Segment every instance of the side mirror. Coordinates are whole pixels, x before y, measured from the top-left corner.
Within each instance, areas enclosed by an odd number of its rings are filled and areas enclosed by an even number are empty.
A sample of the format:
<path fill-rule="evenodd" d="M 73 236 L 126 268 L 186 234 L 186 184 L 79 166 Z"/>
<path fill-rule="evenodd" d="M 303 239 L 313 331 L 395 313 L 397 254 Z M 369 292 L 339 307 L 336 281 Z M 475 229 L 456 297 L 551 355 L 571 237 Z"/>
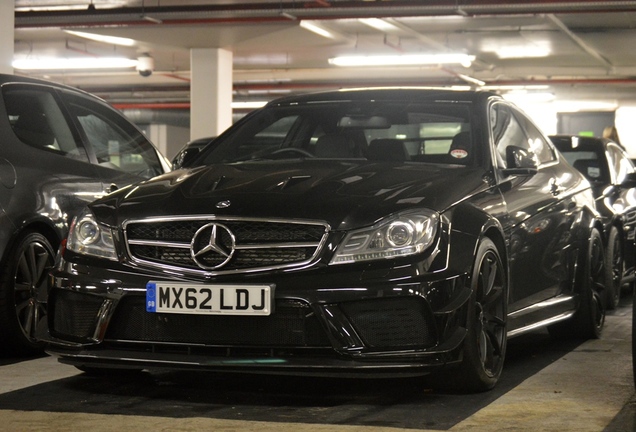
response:
<path fill-rule="evenodd" d="M 636 188 L 636 172 L 630 172 L 632 173 L 628 173 L 623 181 L 620 185 L 623 188 L 629 189 L 630 188 Z"/>
<path fill-rule="evenodd" d="M 194 147 L 192 148 L 188 148 L 183 151 L 175 160 L 172 167 L 175 170 L 188 167 L 189 165 L 196 157 L 199 153 L 201 149 Z"/>
<path fill-rule="evenodd" d="M 533 175 L 537 173 L 538 167 L 535 154 L 529 150 L 516 146 L 508 146 L 506 149 L 506 160 L 508 168 L 504 170 L 504 175 Z"/>

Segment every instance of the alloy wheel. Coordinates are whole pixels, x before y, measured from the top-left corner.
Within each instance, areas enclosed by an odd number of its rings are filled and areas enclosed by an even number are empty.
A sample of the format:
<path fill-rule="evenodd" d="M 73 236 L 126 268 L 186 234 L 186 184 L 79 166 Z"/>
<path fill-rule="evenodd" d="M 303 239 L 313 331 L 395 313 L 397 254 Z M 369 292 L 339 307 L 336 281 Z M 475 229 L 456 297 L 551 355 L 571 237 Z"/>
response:
<path fill-rule="evenodd" d="M 592 236 L 592 243 L 590 248 L 590 252 L 589 286 L 591 291 L 590 314 L 597 331 L 599 334 L 604 324 L 605 316 L 605 308 L 603 298 L 605 288 L 606 280 L 605 261 L 603 245 L 600 235 Z"/>
<path fill-rule="evenodd" d="M 491 249 L 482 257 L 477 284 L 475 311 L 477 335 L 479 339 L 478 344 L 479 355 L 484 370 L 490 377 L 497 374 L 503 360 L 506 337 L 505 332 L 505 314 L 504 275 L 500 259 Z"/>
<path fill-rule="evenodd" d="M 38 235 L 31 234 L 17 251 L 14 280 L 14 291 L 15 311 L 18 323 L 23 334 L 30 342 L 36 342 L 36 333 L 39 326 L 45 324 L 46 318 L 47 284 L 48 271 L 53 265 L 54 259 L 51 247 Z"/>

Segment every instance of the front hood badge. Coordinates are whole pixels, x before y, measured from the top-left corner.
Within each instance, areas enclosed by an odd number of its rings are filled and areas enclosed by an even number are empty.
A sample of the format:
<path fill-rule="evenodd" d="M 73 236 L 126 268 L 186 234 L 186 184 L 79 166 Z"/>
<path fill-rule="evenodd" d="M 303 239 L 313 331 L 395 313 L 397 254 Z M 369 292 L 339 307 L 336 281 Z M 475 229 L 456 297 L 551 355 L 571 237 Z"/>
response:
<path fill-rule="evenodd" d="M 194 235 L 190 245 L 190 254 L 195 263 L 201 268 L 207 270 L 214 270 L 222 267 L 232 259 L 235 251 L 235 244 L 236 240 L 234 235 L 225 225 L 214 223 L 210 223 L 200 227 Z"/>
<path fill-rule="evenodd" d="M 227 208 L 230 207 L 231 203 L 229 200 L 223 200 L 225 201 L 221 201 L 216 204 L 216 208 L 221 209 Z"/>

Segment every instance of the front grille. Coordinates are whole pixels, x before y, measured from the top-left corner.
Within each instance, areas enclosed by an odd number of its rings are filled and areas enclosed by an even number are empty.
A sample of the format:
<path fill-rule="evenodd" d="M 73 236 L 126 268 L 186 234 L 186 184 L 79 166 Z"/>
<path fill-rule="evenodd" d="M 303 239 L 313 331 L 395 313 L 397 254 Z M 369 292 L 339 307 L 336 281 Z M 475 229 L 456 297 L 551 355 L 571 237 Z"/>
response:
<path fill-rule="evenodd" d="M 137 341 L 224 346 L 281 347 L 332 347 L 318 320 L 307 303 L 291 300 L 277 300 L 273 314 L 266 316 L 191 315 L 183 314 L 150 313 L 145 310 L 144 299 L 139 297 L 125 297 L 118 304 L 105 338 L 109 340 L 126 341 Z"/>
<path fill-rule="evenodd" d="M 49 298 L 50 305 L 53 309 L 53 318 L 51 333 L 56 336 L 69 337 L 73 340 L 84 339 L 91 337 L 93 335 L 99 311 L 103 303 L 103 298 L 96 296 L 77 293 L 72 291 L 60 290 L 54 290 L 50 300 Z"/>
<path fill-rule="evenodd" d="M 328 233 L 328 224 L 314 222 L 300 222 L 202 218 L 201 219 L 174 219 L 169 220 L 131 221 L 125 224 L 124 231 L 129 254 L 132 259 L 145 265 L 174 267 L 188 271 L 219 274 L 230 271 L 276 268 L 306 264 L 317 257 Z M 192 249 L 200 250 L 205 248 L 210 239 L 210 234 L 196 234 L 211 224 L 218 226 L 218 235 L 214 238 L 215 246 L 211 251 L 193 258 Z"/>
<path fill-rule="evenodd" d="M 431 312 L 424 301 L 419 298 L 410 296 L 347 302 L 341 303 L 340 307 L 349 319 L 367 347 L 377 349 L 424 348 L 433 346 L 436 342 L 436 336 L 435 327 Z"/>

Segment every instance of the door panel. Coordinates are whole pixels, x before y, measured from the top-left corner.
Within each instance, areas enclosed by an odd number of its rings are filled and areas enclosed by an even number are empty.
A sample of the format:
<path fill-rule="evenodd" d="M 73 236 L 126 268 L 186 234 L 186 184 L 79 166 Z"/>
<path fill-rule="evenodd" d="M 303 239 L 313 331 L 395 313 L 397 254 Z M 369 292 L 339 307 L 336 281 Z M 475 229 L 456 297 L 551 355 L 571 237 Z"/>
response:
<path fill-rule="evenodd" d="M 567 241 L 567 218 L 563 212 L 567 204 L 559 200 L 558 182 L 551 167 L 554 154 L 551 147 L 546 148 L 546 140 L 537 130 L 529 128 L 529 120 L 504 103 L 496 103 L 491 108 L 490 118 L 492 134 L 495 146 L 495 162 L 500 180 L 500 189 L 507 208 L 507 215 L 501 221 L 508 236 L 510 256 L 511 284 L 509 295 L 510 312 L 544 299 L 552 297 L 559 291 L 561 283 L 565 277 L 566 263 L 563 259 L 563 248 Z M 518 147 L 534 155 L 538 169 L 535 174 L 506 176 L 505 171 L 513 161 L 507 161 L 507 148 L 511 146 Z"/>

